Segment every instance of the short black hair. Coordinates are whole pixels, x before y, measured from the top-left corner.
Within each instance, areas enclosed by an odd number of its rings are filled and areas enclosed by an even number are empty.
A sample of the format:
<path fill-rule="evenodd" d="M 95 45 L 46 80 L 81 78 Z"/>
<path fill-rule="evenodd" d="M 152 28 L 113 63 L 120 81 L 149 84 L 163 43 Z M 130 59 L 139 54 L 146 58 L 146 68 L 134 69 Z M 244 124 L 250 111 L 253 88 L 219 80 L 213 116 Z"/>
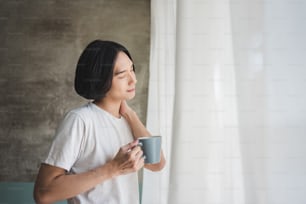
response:
<path fill-rule="evenodd" d="M 87 99 L 100 100 L 105 97 L 106 93 L 110 90 L 112 83 L 113 76 L 113 72 L 115 61 L 119 52 L 123 52 L 133 61 L 131 56 L 128 50 L 122 45 L 118 43 L 111 41 L 95 40 L 89 43 L 80 56 L 77 65 L 75 75 L 75 79 L 74 86 L 77 93 L 81 96 Z M 135 69 L 133 64 L 134 71 Z"/>

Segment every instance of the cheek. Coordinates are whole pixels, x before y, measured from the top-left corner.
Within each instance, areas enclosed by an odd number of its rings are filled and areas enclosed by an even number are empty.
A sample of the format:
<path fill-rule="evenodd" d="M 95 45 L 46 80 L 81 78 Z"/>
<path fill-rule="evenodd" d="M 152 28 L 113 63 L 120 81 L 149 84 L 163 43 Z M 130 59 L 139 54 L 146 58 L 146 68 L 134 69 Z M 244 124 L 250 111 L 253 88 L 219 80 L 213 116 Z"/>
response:
<path fill-rule="evenodd" d="M 118 81 L 120 80 L 117 81 L 113 83 L 112 84 L 111 90 L 115 92 L 120 92 L 124 90 L 125 90 L 125 83 L 127 83 L 123 81 L 125 80 L 122 80 Z"/>

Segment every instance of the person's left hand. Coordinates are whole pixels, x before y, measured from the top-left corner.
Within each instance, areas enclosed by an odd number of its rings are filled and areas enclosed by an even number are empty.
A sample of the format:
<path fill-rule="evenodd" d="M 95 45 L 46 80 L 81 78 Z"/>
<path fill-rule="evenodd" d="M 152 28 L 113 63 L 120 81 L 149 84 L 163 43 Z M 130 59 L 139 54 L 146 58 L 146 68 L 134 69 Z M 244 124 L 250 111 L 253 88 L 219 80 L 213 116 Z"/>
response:
<path fill-rule="evenodd" d="M 120 110 L 119 109 L 120 114 L 124 117 L 124 116 L 132 111 L 133 111 L 128 105 L 126 101 L 127 100 L 123 100 L 121 103 Z"/>

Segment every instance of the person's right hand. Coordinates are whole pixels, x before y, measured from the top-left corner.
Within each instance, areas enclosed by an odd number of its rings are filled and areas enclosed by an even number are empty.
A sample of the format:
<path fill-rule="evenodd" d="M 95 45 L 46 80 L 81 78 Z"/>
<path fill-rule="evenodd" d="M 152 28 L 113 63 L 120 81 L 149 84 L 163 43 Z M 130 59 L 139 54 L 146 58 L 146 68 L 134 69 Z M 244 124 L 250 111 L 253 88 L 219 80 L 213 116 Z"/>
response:
<path fill-rule="evenodd" d="M 113 166 L 115 169 L 116 175 L 122 175 L 137 171 L 140 169 L 144 166 L 144 162 L 143 153 L 141 149 L 138 145 L 138 140 L 136 140 L 120 148 L 119 151 L 111 162 Z"/>

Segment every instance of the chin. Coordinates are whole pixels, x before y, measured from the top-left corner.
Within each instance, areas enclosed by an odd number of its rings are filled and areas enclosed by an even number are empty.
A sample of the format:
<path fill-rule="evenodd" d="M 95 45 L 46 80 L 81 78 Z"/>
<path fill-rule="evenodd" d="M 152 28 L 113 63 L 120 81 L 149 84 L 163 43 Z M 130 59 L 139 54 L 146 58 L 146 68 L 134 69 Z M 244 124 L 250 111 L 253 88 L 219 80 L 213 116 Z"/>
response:
<path fill-rule="evenodd" d="M 130 100 L 134 98 L 135 96 L 135 94 L 127 96 L 125 100 Z"/>

